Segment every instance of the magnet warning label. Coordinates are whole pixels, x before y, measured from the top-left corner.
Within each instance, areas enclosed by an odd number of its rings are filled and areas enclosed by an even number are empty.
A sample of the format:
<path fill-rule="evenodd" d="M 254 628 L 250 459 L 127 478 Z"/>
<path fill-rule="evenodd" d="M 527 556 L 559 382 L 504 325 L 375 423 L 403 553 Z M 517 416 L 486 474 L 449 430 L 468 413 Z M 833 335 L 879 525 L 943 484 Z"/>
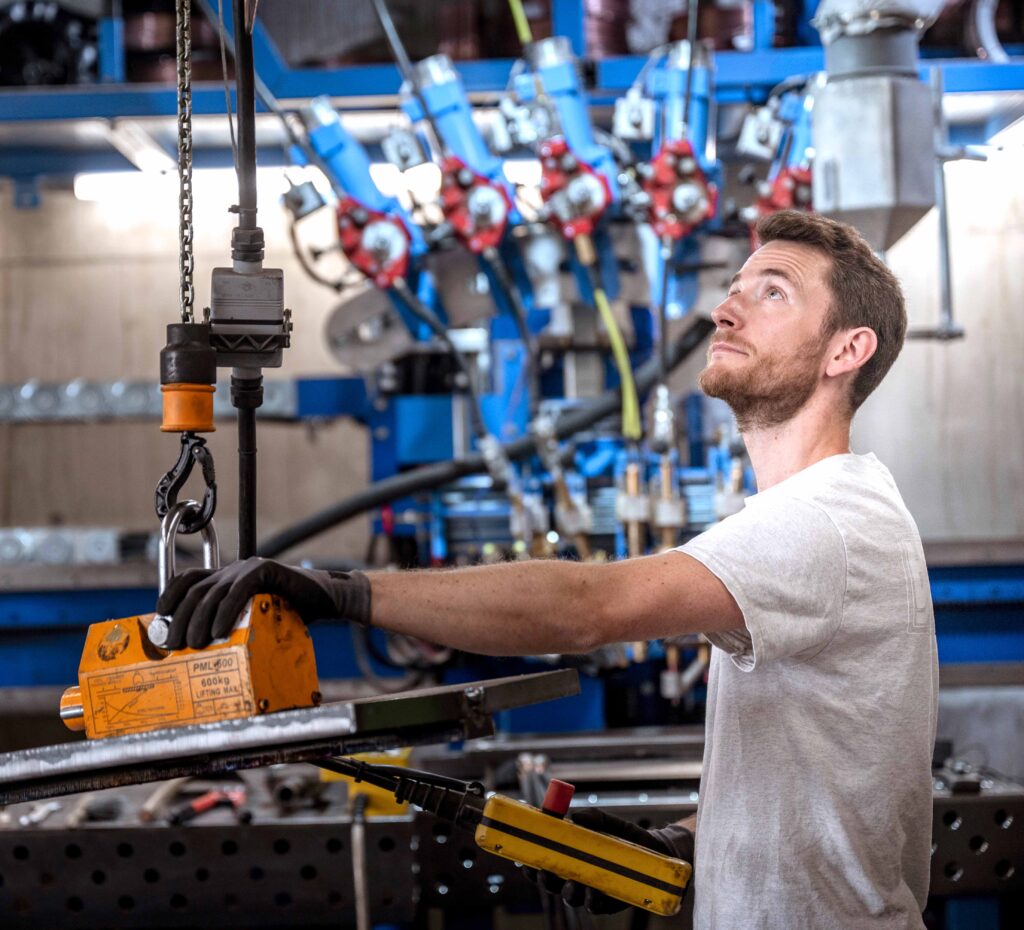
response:
<path fill-rule="evenodd" d="M 217 650 L 213 653 L 184 656 L 157 663 L 147 663 L 89 675 L 87 681 L 93 737 L 102 737 L 192 723 L 200 723 L 255 714 L 245 649 L 236 647 Z"/>

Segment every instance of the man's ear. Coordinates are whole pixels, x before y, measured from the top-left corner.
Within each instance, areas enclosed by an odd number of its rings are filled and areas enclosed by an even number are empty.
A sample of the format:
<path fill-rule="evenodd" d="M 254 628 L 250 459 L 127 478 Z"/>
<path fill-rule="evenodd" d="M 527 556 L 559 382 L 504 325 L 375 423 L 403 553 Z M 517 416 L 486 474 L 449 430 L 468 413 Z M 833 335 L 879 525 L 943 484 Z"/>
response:
<path fill-rule="evenodd" d="M 870 327 L 858 327 L 836 333 L 832 341 L 829 358 L 825 371 L 826 376 L 835 377 L 860 369 L 877 351 L 878 340 L 876 333 Z"/>

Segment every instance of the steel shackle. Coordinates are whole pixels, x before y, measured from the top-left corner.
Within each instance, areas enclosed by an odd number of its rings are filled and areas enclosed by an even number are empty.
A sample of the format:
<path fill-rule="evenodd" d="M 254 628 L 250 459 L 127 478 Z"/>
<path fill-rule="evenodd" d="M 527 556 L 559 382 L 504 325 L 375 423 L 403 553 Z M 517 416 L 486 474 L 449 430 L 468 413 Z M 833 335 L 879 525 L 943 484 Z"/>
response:
<path fill-rule="evenodd" d="M 176 557 L 175 544 L 181 522 L 190 513 L 200 513 L 201 505 L 196 500 L 184 500 L 174 504 L 162 520 L 158 557 L 158 590 L 161 595 L 176 571 Z M 215 527 L 212 518 L 200 531 L 202 538 L 204 568 L 215 570 L 220 567 L 219 545 Z M 150 643 L 162 648 L 166 642 L 169 631 L 169 618 L 157 616 L 150 623 L 147 632 Z"/>

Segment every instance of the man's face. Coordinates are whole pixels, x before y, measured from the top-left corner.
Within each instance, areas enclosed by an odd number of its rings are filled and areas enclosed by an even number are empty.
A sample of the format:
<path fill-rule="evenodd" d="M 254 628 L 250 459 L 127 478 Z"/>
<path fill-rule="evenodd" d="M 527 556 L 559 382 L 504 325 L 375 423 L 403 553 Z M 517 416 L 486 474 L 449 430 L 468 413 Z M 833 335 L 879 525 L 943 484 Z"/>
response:
<path fill-rule="evenodd" d="M 771 241 L 757 250 L 733 279 L 728 296 L 711 315 L 717 327 L 707 354 L 708 364 L 700 376 L 699 385 L 707 395 L 723 399 L 734 410 L 741 431 L 771 427 L 790 420 L 812 396 L 823 375 L 825 350 L 830 339 L 822 336 L 822 327 L 831 297 L 826 280 L 830 265 L 828 258 L 817 250 L 795 242 Z"/>

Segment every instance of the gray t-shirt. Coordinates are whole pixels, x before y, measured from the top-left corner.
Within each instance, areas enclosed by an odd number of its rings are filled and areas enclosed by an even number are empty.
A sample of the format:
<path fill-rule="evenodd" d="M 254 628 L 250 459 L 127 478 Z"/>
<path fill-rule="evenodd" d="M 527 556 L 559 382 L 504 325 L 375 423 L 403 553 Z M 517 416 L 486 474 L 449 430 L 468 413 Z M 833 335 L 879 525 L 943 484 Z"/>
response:
<path fill-rule="evenodd" d="M 919 927 L 928 889 L 932 814 L 931 761 L 935 730 L 938 672 L 930 589 L 919 534 L 888 470 L 872 455 L 843 454 L 824 459 L 746 501 L 746 507 L 680 548 L 701 562 L 725 584 L 743 613 L 745 629 L 707 635 L 713 646 L 708 691 L 705 755 L 698 813 L 695 886 L 695 930 L 902 930 Z"/>

